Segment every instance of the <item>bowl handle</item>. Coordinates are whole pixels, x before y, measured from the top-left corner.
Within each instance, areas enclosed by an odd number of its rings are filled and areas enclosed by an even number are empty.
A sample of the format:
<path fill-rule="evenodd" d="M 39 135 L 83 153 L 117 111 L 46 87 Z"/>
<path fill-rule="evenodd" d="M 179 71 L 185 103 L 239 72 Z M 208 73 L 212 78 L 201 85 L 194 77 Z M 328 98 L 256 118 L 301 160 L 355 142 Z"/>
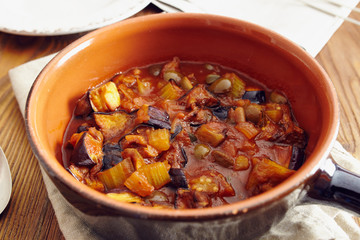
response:
<path fill-rule="evenodd" d="M 306 186 L 307 192 L 304 198 L 301 199 L 301 203 L 308 204 L 323 204 L 328 205 L 346 210 L 349 210 L 359 216 L 360 216 L 360 176 L 345 169 L 340 166 L 330 157 L 326 159 L 325 163 L 318 171 L 315 175 L 315 179 Z"/>

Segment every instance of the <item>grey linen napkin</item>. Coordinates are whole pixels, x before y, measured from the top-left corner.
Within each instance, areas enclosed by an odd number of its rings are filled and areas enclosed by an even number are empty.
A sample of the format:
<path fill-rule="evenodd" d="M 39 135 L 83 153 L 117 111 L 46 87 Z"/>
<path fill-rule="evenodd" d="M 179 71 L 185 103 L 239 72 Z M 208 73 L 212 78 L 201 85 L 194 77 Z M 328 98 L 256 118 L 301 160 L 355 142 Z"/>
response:
<path fill-rule="evenodd" d="M 292 240 L 309 239 L 360 239 L 360 228 L 355 222 L 351 214 L 338 209 L 325 206 L 315 205 L 308 205 L 306 206 L 297 206 L 290 210 L 282 221 L 261 238 L 261 240 L 274 239 L 294 239 Z M 90 218 L 76 209 L 66 201 L 49 178 L 43 169 L 40 167 L 49 198 L 53 207 L 61 230 L 66 239 L 86 240 L 99 239 L 107 239 L 111 235 L 112 240 L 116 234 L 109 234 L 113 229 L 109 226 L 102 226 L 95 218 Z M 46 64 L 55 55 L 51 55 L 46 57 L 26 63 L 9 71 L 9 77 L 22 114 L 24 114 L 26 99 L 31 86 L 37 75 Z M 342 166 L 354 172 L 360 174 L 360 161 L 354 158 L 343 148 L 339 142 L 336 142 L 334 147 L 331 152 L 332 157 Z M 123 222 L 128 231 L 128 239 L 137 239 L 136 229 L 133 225 Z"/>

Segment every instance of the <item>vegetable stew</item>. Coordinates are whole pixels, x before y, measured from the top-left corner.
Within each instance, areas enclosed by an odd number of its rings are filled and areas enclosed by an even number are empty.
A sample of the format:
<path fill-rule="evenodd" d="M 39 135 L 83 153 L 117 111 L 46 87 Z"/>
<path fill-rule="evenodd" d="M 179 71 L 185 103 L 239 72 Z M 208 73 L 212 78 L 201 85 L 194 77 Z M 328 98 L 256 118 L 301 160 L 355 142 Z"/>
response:
<path fill-rule="evenodd" d="M 239 201 L 268 190 L 280 183 L 293 174 L 304 163 L 307 140 L 304 130 L 299 127 L 293 115 L 287 97 L 280 91 L 268 89 L 260 83 L 237 71 L 215 64 L 181 61 L 175 56 L 171 61 L 133 69 L 117 74 L 107 81 L 87 91 L 78 101 L 64 137 L 63 152 L 64 167 L 80 182 L 117 200 L 153 207 L 183 209 L 212 207 Z"/>

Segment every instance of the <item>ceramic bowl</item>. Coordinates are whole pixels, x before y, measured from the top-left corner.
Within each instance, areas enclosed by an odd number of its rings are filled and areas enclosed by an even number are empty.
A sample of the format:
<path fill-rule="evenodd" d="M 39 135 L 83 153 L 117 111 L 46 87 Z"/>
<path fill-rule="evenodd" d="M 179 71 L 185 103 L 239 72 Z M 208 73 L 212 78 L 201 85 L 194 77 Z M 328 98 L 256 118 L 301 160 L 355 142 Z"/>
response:
<path fill-rule="evenodd" d="M 174 236 L 179 238 L 230 239 L 240 236 L 252 238 L 260 235 L 282 219 L 286 211 L 310 195 L 314 198 L 322 199 L 323 190 L 319 187 L 331 186 L 330 180 L 336 171 L 327 171 L 327 167 L 339 169 L 328 157 L 337 135 L 339 123 L 339 106 L 334 87 L 326 73 L 316 61 L 299 46 L 274 32 L 244 21 L 214 15 L 177 13 L 179 14 L 160 14 L 129 19 L 92 32 L 79 39 L 64 49 L 45 67 L 36 80 L 31 90 L 26 107 L 26 125 L 30 143 L 38 160 L 61 193 L 85 218 L 95 216 L 102 221 L 112 235 L 118 237 L 154 238 L 167 239 Z M 278 89 L 285 92 L 292 106 L 296 118 L 309 137 L 306 162 L 295 174 L 271 190 L 246 200 L 228 205 L 206 209 L 174 210 L 156 209 L 118 202 L 80 183 L 67 172 L 62 165 L 61 148 L 64 132 L 69 121 L 77 99 L 91 87 L 96 85 L 117 73 L 133 67 L 171 60 L 175 55 L 184 60 L 213 62 L 239 70 L 258 80 L 272 89 Z"/>

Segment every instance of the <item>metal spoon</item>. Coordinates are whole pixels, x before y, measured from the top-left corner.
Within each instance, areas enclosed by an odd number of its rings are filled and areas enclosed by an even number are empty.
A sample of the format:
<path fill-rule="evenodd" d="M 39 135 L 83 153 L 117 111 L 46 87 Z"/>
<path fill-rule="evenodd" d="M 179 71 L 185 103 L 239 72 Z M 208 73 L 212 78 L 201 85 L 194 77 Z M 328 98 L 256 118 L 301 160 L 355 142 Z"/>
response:
<path fill-rule="evenodd" d="M 6 207 L 10 199 L 12 188 L 12 182 L 11 175 L 8 163 L 5 155 L 1 147 L 0 148 L 0 215 L 2 212 Z"/>

